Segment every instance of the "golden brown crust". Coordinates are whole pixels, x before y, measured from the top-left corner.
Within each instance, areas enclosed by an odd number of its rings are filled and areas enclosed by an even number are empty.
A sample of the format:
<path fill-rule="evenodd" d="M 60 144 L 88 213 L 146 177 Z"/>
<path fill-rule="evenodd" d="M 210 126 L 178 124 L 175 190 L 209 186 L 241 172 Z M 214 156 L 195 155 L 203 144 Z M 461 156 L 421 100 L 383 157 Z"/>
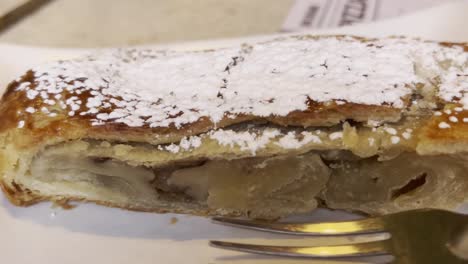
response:
<path fill-rule="evenodd" d="M 222 128 L 245 122 L 260 123 L 266 122 L 283 126 L 309 127 L 314 126 L 331 126 L 347 120 L 353 120 L 359 122 L 364 122 L 368 120 L 381 120 L 396 121 L 400 119 L 402 109 L 385 106 L 368 105 L 352 103 L 320 103 L 309 100 L 308 109 L 303 111 L 294 111 L 284 116 L 271 115 L 266 117 L 242 114 L 237 114 L 234 119 L 229 113 L 219 122 L 215 124 L 205 116 L 196 121 L 178 128 L 174 126 L 151 128 L 147 125 L 140 127 L 131 127 L 123 123 L 113 122 L 107 122 L 101 125 L 93 126 L 90 121 L 96 118 L 96 114 L 68 116 L 66 110 L 55 108 L 57 116 L 53 117 L 37 111 L 30 119 L 25 115 L 24 110 L 29 107 L 40 109 L 48 106 L 40 96 L 32 100 L 27 100 L 25 92 L 15 92 L 16 88 L 23 82 L 34 82 L 33 72 L 29 71 L 19 82 L 15 81 L 10 84 L 0 103 L 0 117 L 3 121 L 0 125 L 0 133 L 16 128 L 20 119 L 25 121 L 25 127 L 32 138 L 25 145 L 36 144 L 51 137 L 59 137 L 63 140 L 75 139 L 82 137 L 106 140 L 116 140 L 123 139 L 127 141 L 163 143 L 177 141 L 184 136 L 197 135 L 216 128 Z M 82 93 L 79 98 L 84 102 L 92 96 L 88 93 Z M 60 93 L 65 100 L 72 96 L 67 91 Z M 102 111 L 107 112 L 112 111 L 113 107 Z M 74 135 L 66 135 L 71 131 Z"/>
<path fill-rule="evenodd" d="M 464 122 L 468 116 L 468 111 L 466 110 L 460 111 L 456 113 L 457 122 L 453 122 L 450 120 L 451 114 L 447 114 L 446 111 L 449 110 L 455 113 L 454 107 L 461 107 L 457 105 L 447 105 L 445 111 L 441 111 L 441 116 L 433 116 L 422 128 L 419 138 L 420 141 L 416 151 L 422 154 L 428 154 L 449 153 L 454 154 L 467 152 L 468 142 L 468 122 Z M 441 124 L 448 124 L 449 127 L 441 129 Z"/>
<path fill-rule="evenodd" d="M 207 117 L 201 117 L 196 121 L 177 127 L 172 124 L 166 127 L 158 127 L 150 128 L 147 124 L 137 127 L 131 127 L 123 123 L 108 121 L 101 125 L 92 126 L 90 120 L 96 119 L 97 112 L 84 115 L 67 116 L 68 111 L 57 106 L 53 107 L 58 116 L 52 117 L 38 111 L 29 118 L 24 111 L 28 106 L 37 109 L 51 106 L 44 102 L 44 99 L 38 96 L 31 100 L 26 97 L 26 91 L 16 91 L 21 84 L 27 82 L 31 82 L 31 89 L 35 88 L 36 78 L 33 71 L 28 71 L 23 77 L 10 83 L 2 98 L 0 106 L 0 133 L 16 128 L 19 121 L 24 120 L 26 128 L 34 139 L 31 143 L 36 143 L 53 136 L 61 137 L 65 140 L 77 137 L 85 137 L 115 140 L 123 138 L 129 141 L 147 142 L 152 140 L 156 143 L 163 142 L 162 138 L 167 137 L 166 142 L 176 141 L 185 136 L 199 134 L 217 128 L 221 128 L 244 122 L 267 122 L 284 126 L 299 126 L 303 127 L 316 126 L 331 126 L 347 120 L 362 122 L 369 120 L 376 120 L 393 122 L 398 121 L 410 103 L 409 97 L 404 98 L 405 107 L 397 108 L 386 105 L 369 105 L 343 101 L 338 103 L 333 101 L 327 102 L 319 102 L 309 99 L 308 104 L 308 109 L 301 111 L 293 111 L 284 116 L 273 115 L 267 116 L 258 116 L 247 114 L 235 114 L 225 113 L 225 117 L 215 124 Z M 92 96 L 88 90 L 78 95 L 73 94 L 64 89 L 60 94 L 64 100 L 68 99 L 73 96 L 77 96 L 81 101 L 86 102 Z M 456 43 L 442 42 L 441 45 L 449 47 L 457 46 L 464 47 L 464 51 L 468 51 L 468 43 Z M 106 109 L 101 108 L 98 113 L 108 113 L 115 110 L 115 106 Z M 359 41 L 366 42 L 376 40 L 357 37 L 353 37 Z M 73 135 L 66 135 L 71 130 L 77 130 L 81 132 Z M 310 38 L 317 39 L 317 36 L 302 36 L 297 39 Z M 333 37 L 342 38 L 346 36 L 330 36 Z M 86 106 L 82 105 L 78 113 Z M 160 139 L 154 140 L 156 134 Z M 151 138 L 146 137 L 151 134 Z"/>

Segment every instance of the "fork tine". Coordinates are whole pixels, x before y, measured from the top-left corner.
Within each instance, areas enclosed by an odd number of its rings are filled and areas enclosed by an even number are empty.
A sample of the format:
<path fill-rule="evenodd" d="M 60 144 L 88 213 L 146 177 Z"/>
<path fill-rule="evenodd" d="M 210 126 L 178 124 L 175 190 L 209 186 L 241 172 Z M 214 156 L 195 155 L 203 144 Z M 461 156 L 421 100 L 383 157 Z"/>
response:
<path fill-rule="evenodd" d="M 359 220 L 349 221 L 331 222 L 309 223 L 282 223 L 274 222 L 256 221 L 236 219 L 216 217 L 211 220 L 216 223 L 237 227 L 262 231 L 277 233 L 299 235 L 325 235 L 332 236 L 347 235 L 364 234 L 384 232 L 384 223 L 382 219 L 378 218 L 370 218 Z"/>
<path fill-rule="evenodd" d="M 217 241 L 210 241 L 211 246 L 218 248 L 243 252 L 268 255 L 277 256 L 302 257 L 313 258 L 332 258 L 353 257 L 372 256 L 383 255 L 391 253 L 390 247 L 388 241 L 390 240 L 383 240 L 377 241 L 345 245 L 323 246 L 306 247 L 296 246 L 289 247 L 266 245 L 258 245 Z"/>

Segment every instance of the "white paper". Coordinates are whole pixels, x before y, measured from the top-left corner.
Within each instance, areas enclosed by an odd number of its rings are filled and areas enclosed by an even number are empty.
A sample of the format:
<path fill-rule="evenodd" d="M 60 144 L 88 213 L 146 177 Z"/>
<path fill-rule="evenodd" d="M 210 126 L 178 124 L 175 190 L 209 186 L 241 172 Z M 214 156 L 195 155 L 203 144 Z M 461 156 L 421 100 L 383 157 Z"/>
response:
<path fill-rule="evenodd" d="M 358 23 L 375 21 L 388 18 L 392 18 L 426 8 L 449 2 L 452 0 L 358 0 L 296 0 L 291 9 L 282 27 L 282 31 L 288 32 L 301 31 L 314 29 L 338 27 L 352 25 Z"/>

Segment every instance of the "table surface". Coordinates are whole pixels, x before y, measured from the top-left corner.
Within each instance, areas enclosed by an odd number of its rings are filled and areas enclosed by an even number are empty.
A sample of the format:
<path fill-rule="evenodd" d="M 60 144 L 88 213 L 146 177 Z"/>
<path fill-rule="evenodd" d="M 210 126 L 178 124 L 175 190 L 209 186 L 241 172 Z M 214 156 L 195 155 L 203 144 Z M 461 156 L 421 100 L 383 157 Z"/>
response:
<path fill-rule="evenodd" d="M 201 1 L 183 0 L 138 0 L 134 1 L 122 0 L 54 0 L 26 19 L 0 35 L 0 42 L 45 46 L 66 47 L 86 47 L 136 45 L 146 43 L 167 43 L 202 39 L 229 38 L 251 35 L 275 33 L 279 30 L 294 0 L 275 0 L 273 5 L 271 0 L 205 0 Z M 27 0 L 0 0 L 0 14 L 5 13 L 13 7 Z"/>

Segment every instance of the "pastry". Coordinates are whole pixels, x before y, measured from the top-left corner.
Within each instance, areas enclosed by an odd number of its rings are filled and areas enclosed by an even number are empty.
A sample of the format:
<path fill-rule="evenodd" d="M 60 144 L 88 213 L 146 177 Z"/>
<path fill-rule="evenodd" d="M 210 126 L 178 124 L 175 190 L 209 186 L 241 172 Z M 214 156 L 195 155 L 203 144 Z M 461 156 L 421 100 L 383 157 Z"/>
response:
<path fill-rule="evenodd" d="M 464 202 L 468 192 L 468 78 L 468 43 L 440 43 L 407 38 L 368 39 L 350 36 L 298 36 L 222 49 L 187 52 L 129 49 L 104 50 L 80 58 L 50 63 L 33 68 L 9 84 L 0 104 L 0 185 L 12 204 L 24 206 L 47 200 L 66 205 L 68 201 L 87 201 L 109 206 L 141 211 L 185 213 L 203 215 L 240 215 L 258 218 L 274 218 L 312 210 L 318 206 L 380 214 L 424 207 L 451 209 Z"/>

